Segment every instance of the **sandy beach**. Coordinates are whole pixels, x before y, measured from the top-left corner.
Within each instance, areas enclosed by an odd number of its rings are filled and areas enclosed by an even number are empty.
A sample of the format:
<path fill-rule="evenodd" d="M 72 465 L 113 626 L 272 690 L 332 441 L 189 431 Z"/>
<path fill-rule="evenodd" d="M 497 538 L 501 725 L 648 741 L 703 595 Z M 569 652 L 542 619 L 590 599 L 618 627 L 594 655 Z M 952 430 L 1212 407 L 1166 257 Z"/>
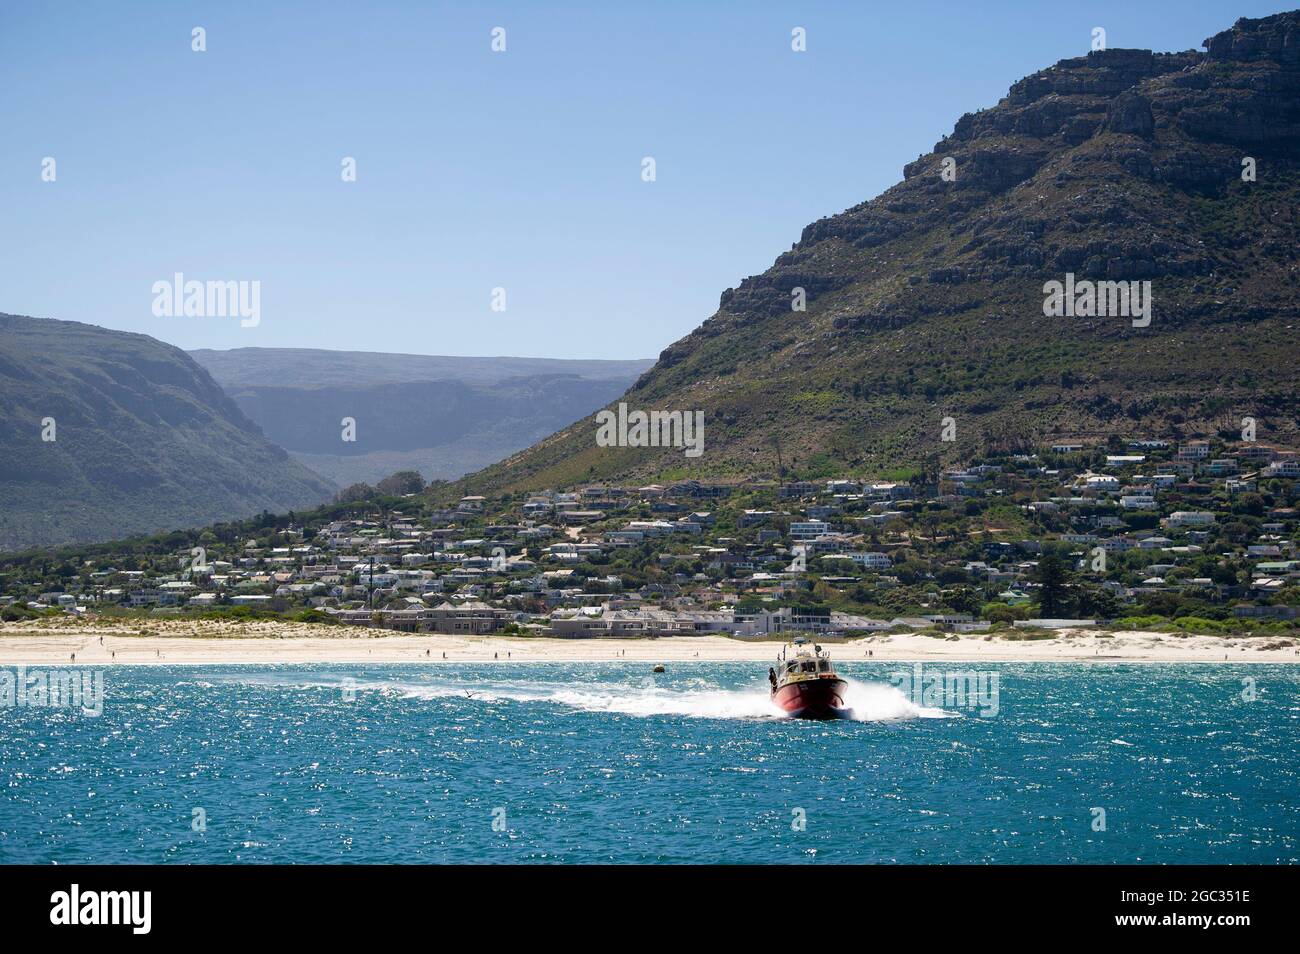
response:
<path fill-rule="evenodd" d="M 779 642 L 752 642 L 717 636 L 646 639 L 566 639 L 527 637 L 465 637 L 445 635 L 416 635 L 288 622 L 166 621 L 97 621 L 69 619 L 0 624 L 0 665 L 47 665 L 75 663 L 89 665 L 143 665 L 325 663 L 643 661 L 649 663 L 701 661 L 765 661 L 777 654 Z M 1300 663 L 1300 640 L 1273 636 L 1225 637 L 1143 632 L 1105 633 L 1091 630 L 1062 630 L 1052 639 L 1017 639 L 980 635 L 939 637 L 914 633 L 886 635 L 826 644 L 841 661 L 870 658 L 875 660 L 1221 662 Z"/>

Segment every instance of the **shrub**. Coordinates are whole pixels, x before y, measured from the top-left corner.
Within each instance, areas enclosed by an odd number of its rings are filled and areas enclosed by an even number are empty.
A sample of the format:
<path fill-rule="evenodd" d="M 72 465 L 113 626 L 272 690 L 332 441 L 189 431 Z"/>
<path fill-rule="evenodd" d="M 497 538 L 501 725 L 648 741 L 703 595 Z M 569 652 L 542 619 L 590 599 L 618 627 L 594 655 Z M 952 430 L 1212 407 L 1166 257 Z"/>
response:
<path fill-rule="evenodd" d="M 1027 610 L 1023 607 L 1015 607 L 1000 603 L 989 603 L 982 608 L 980 614 L 984 619 L 996 623 L 1008 623 L 1021 619 L 1027 618 Z"/>
<path fill-rule="evenodd" d="M 1132 616 L 1116 619 L 1112 624 L 1114 628 L 1128 630 L 1162 629 L 1168 629 L 1170 625 L 1170 620 L 1164 616 L 1154 615 L 1146 615 L 1142 616 Z"/>
<path fill-rule="evenodd" d="M 333 625 L 338 624 L 338 620 L 330 614 L 317 609 L 309 609 L 296 613 L 291 616 L 292 621 L 306 623 L 319 623 Z"/>

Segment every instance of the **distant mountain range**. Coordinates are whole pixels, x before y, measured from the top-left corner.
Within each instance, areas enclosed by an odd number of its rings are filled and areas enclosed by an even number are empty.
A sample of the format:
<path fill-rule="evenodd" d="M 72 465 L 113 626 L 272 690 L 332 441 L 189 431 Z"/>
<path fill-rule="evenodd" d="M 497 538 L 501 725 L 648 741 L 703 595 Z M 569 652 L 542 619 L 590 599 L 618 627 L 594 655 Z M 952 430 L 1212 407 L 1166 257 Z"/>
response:
<path fill-rule="evenodd" d="M 334 488 L 268 440 L 213 380 L 207 372 L 181 350 L 144 335 L 118 332 L 83 323 L 0 314 L 0 550 L 94 541 L 207 524 L 268 510 L 278 512 L 311 506 L 329 497 Z"/>
<path fill-rule="evenodd" d="M 497 357 L 469 358 L 295 349 L 244 349 L 187 353 L 150 337 L 75 322 L 0 314 L 0 550 L 97 541 L 310 507 L 330 499 L 338 488 L 358 481 L 373 482 L 402 469 L 420 470 L 426 478 L 456 477 L 508 455 L 598 407 L 627 388 L 652 361 L 607 361 Z M 355 441 L 342 441 L 344 417 L 355 419 Z"/>
<path fill-rule="evenodd" d="M 426 479 L 459 477 L 509 455 L 598 408 L 630 386 L 653 361 L 614 361 L 496 357 L 455 357 L 295 349 L 246 348 L 227 351 L 198 350 L 191 353 L 266 435 L 310 468 L 342 486 L 355 482 L 374 482 L 401 469 L 419 470 Z M 345 441 L 345 417 L 356 424 Z"/>
<path fill-rule="evenodd" d="M 722 293 L 718 312 L 663 352 L 652 369 L 620 398 L 629 410 L 704 411 L 704 453 L 693 458 L 677 447 L 602 446 L 591 416 L 459 484 L 457 492 L 487 492 L 659 477 L 916 473 L 942 463 L 1074 437 L 1239 435 L 1245 417 L 1256 420 L 1258 439 L 1294 442 L 1298 434 L 1297 327 L 1300 322 L 1300 12 L 1236 23 L 1205 42 L 1206 51 L 1168 54 L 1114 48 L 1063 61 L 1017 82 L 997 106 L 963 116 L 931 152 L 906 165 L 904 180 L 874 199 L 807 226 L 799 240 L 767 270 Z M 1150 293 L 1150 318 L 1080 308 L 1052 315 L 1052 282 L 1082 292 L 1084 282 L 1138 282 L 1126 289 Z"/>

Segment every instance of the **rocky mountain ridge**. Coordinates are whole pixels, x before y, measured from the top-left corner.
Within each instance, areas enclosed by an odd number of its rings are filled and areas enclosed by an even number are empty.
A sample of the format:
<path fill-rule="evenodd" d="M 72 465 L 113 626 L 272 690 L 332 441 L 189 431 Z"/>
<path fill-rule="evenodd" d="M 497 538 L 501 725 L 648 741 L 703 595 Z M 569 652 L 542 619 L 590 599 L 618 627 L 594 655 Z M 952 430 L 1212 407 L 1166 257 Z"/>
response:
<path fill-rule="evenodd" d="M 705 454 L 689 464 L 670 448 L 597 447 L 590 417 L 466 481 L 456 489 L 526 489 L 596 480 L 907 471 L 933 459 L 964 460 L 996 448 L 1033 447 L 1055 437 L 1151 434 L 1175 439 L 1234 429 L 1245 415 L 1261 421 L 1261 440 L 1296 438 L 1294 352 L 1300 236 L 1300 12 L 1236 23 L 1205 42 L 1205 52 L 1100 51 L 1065 60 L 1017 82 L 996 106 L 963 116 L 931 152 L 905 165 L 903 180 L 870 201 L 812 223 L 772 267 L 721 293 L 718 312 L 665 351 L 621 400 L 635 407 L 703 408 L 709 423 Z M 1154 320 L 1144 329 L 1116 317 L 1047 318 L 1043 286 L 1068 274 L 1080 279 L 1152 282 Z M 954 420 L 958 440 L 940 442 L 940 421 Z"/>

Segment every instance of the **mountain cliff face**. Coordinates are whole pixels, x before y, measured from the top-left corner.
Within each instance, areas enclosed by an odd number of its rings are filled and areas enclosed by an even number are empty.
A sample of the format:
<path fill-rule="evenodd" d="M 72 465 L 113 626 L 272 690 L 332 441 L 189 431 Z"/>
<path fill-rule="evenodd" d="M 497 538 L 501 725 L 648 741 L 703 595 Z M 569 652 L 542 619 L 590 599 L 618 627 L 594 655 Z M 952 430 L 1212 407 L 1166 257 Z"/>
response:
<path fill-rule="evenodd" d="M 372 483 L 399 470 L 415 469 L 429 479 L 458 477 L 518 451 L 618 396 L 650 365 L 650 361 L 609 361 L 496 357 L 472 358 L 295 349 L 245 349 L 193 352 L 192 357 L 208 369 L 239 406 L 273 440 L 308 467 L 342 485 L 363 481 Z M 344 442 L 341 423 L 346 416 L 356 421 L 354 440 Z"/>
<path fill-rule="evenodd" d="M 1158 436 L 1173 438 L 1239 431 L 1241 417 L 1255 417 L 1261 440 L 1296 438 L 1296 328 L 1300 313 L 1300 12 L 1242 21 L 1205 42 L 1206 52 L 1101 51 L 1068 60 L 1019 81 L 995 107 L 962 117 L 932 151 L 905 166 L 904 180 L 872 200 L 814 223 L 768 270 L 723 292 L 717 313 L 672 345 L 622 399 L 631 408 L 705 411 L 705 452 L 691 460 L 679 449 L 599 447 L 592 417 L 465 481 L 464 490 L 526 489 L 600 479 L 889 472 L 928 462 L 967 459 L 985 451 L 1035 446 L 1059 437 Z M 1150 322 L 1114 315 L 1045 315 L 1047 282 L 1122 281 L 1150 287 Z"/>
<path fill-rule="evenodd" d="M 0 314 L 0 550 L 104 540 L 133 534 L 196 526 L 270 510 L 281 512 L 317 504 L 331 495 L 332 487 L 271 443 L 202 369 L 182 351 L 147 336 L 118 332 L 80 323 Z"/>

